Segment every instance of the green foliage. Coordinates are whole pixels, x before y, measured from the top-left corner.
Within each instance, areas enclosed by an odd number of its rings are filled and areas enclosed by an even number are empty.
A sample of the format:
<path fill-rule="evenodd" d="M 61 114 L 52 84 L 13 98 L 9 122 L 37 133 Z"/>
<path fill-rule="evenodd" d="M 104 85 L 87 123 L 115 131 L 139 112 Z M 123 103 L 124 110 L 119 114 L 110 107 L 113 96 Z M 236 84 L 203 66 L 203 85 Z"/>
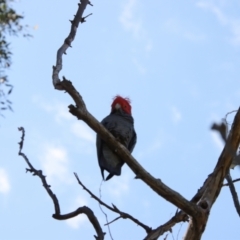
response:
<path fill-rule="evenodd" d="M 11 105 L 11 101 L 8 100 L 8 95 L 12 92 L 13 86 L 9 82 L 7 75 L 5 73 L 6 69 L 11 66 L 11 59 L 12 53 L 9 47 L 10 43 L 7 40 L 7 36 L 12 35 L 16 36 L 21 32 L 24 37 L 30 36 L 29 34 L 25 34 L 25 26 L 21 25 L 20 22 L 23 18 L 23 16 L 18 14 L 11 6 L 11 2 L 14 0 L 0 0 L 0 116 L 2 111 L 8 109 L 12 110 Z"/>

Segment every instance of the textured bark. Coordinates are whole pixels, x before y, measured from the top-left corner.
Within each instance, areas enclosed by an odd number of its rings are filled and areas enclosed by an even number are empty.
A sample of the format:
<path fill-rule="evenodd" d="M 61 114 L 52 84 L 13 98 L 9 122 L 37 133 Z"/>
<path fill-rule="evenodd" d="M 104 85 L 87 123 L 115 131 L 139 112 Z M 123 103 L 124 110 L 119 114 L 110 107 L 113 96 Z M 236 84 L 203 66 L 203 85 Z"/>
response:
<path fill-rule="evenodd" d="M 69 22 L 71 22 L 71 27 L 69 35 L 67 37 L 62 45 L 58 50 L 57 53 L 56 66 L 53 66 L 52 80 L 54 85 L 55 89 L 62 90 L 61 85 L 59 84 L 61 81 L 59 78 L 59 73 L 62 69 L 62 58 L 63 54 L 66 54 L 66 50 L 70 47 L 71 47 L 71 43 L 74 41 L 77 31 L 79 24 L 85 22 L 85 18 L 82 17 L 84 11 L 87 5 L 92 5 L 89 0 L 80 0 L 80 2 L 78 5 L 78 9 L 73 20 Z"/>
<path fill-rule="evenodd" d="M 197 205 L 203 209 L 204 215 L 203 219 L 198 219 L 198 217 L 193 217 L 190 222 L 188 229 L 184 238 L 184 240 L 196 240 L 201 239 L 202 233 L 204 232 L 205 228 L 211 208 L 219 195 L 223 184 L 224 179 L 228 173 L 233 157 L 235 157 L 240 141 L 240 110 L 238 110 L 233 123 L 232 128 L 229 135 L 225 146 L 220 156 L 216 166 L 212 174 L 210 174 L 207 181 L 207 185 L 203 194 L 201 198 L 198 202 Z"/>

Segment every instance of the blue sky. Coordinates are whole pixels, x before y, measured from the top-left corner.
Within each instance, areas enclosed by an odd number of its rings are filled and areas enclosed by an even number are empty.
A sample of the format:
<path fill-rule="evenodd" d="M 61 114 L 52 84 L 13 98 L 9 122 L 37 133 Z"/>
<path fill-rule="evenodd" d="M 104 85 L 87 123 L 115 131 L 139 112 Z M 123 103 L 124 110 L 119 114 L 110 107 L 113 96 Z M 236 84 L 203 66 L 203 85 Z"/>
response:
<path fill-rule="evenodd" d="M 219 0 L 155 1 L 150 3 L 140 0 L 121 0 L 119 1 L 92 1 L 93 7 L 88 6 L 84 14 L 93 13 L 84 24 L 80 26 L 74 42 L 63 58 L 63 69 L 59 75 L 71 80 L 82 96 L 90 112 L 100 121 L 109 113 L 112 98 L 117 94 L 131 98 L 133 115 L 138 136 L 138 141 L 132 155 L 153 175 L 188 199 L 192 197 L 213 169 L 223 148 L 223 144 L 218 134 L 210 131 L 210 127 L 213 122 L 220 122 L 227 112 L 238 109 L 240 90 L 239 84 L 240 44 L 240 2 L 233 0 Z M 70 31 L 70 22 L 77 9 L 77 1 L 37 1 L 20 0 L 13 4 L 14 8 L 25 15 L 24 23 L 29 24 L 29 31 L 34 37 L 30 39 L 12 38 L 13 64 L 8 74 L 14 89 L 10 99 L 13 103 L 14 113 L 5 111 L 5 118 L 0 118 L 0 150 L 1 154 L 0 167 L 0 219 L 1 239 L 7 240 L 74 239 L 93 239 L 94 230 L 84 215 L 67 221 L 56 221 L 51 216 L 54 210 L 52 203 L 38 178 L 25 173 L 26 163 L 18 155 L 18 143 L 21 138 L 17 128 L 22 125 L 26 131 L 25 145 L 23 150 L 37 169 L 42 169 L 59 200 L 62 214 L 71 211 L 85 204 L 94 211 L 107 235 L 105 239 L 110 239 L 105 223 L 105 218 L 96 202 L 78 185 L 72 172 L 77 172 L 82 182 L 98 196 L 101 176 L 97 161 L 95 145 L 95 133 L 82 122 L 73 117 L 68 111 L 68 106 L 74 102 L 67 94 L 54 90 L 51 79 L 52 67 L 56 61 L 56 52 Z M 142 182 L 134 179 L 134 175 L 126 165 L 122 168 L 122 175 L 104 183 L 102 187 L 102 199 L 109 204 L 113 203 L 121 210 L 129 213 L 150 227 L 154 228 L 164 223 L 174 215 L 176 208 L 157 195 Z M 240 230 L 238 217 L 228 188 L 223 188 L 211 212 L 202 240 L 223 239 L 239 240 Z M 144 239 L 145 232 L 129 220 L 119 220 L 110 225 L 113 239 Z M 181 239 L 188 224 L 177 224 L 167 239 Z M 240 176 L 239 168 L 232 172 L 233 179 Z M 109 221 L 118 216 L 107 211 Z M 240 193 L 240 184 L 236 183 L 236 189 Z"/>

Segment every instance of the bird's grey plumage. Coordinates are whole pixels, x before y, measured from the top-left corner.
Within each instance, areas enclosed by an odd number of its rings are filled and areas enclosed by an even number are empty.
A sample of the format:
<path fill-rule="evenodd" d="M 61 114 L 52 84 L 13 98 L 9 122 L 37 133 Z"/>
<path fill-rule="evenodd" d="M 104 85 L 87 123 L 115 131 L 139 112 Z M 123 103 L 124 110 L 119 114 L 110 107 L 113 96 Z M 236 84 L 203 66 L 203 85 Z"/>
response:
<path fill-rule="evenodd" d="M 133 117 L 129 114 L 126 113 L 121 109 L 112 112 L 105 118 L 101 122 L 105 128 L 109 130 L 116 139 L 122 144 L 131 152 L 132 152 L 136 143 L 137 138 L 136 133 L 134 129 L 134 122 Z M 96 143 L 97 147 L 97 152 L 98 160 L 102 175 L 104 180 L 104 169 L 110 173 L 106 179 L 109 180 L 112 176 L 121 174 L 121 168 L 125 162 L 114 153 L 100 137 L 97 133 L 97 139 Z"/>

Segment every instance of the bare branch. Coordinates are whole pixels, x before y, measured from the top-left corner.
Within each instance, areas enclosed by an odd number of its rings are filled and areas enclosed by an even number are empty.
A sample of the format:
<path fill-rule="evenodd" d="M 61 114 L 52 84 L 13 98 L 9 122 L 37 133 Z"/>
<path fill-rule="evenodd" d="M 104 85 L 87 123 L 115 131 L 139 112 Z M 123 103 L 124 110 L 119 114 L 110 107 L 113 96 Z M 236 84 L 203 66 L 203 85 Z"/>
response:
<path fill-rule="evenodd" d="M 23 127 L 19 127 L 18 130 L 22 132 L 21 140 L 19 144 L 20 146 L 19 152 L 18 154 L 23 157 L 29 167 L 30 168 L 26 168 L 26 172 L 29 172 L 33 174 L 33 176 L 37 176 L 41 179 L 43 186 L 52 200 L 54 204 L 55 210 L 55 214 L 58 215 L 60 214 L 60 208 L 57 197 L 56 196 L 52 191 L 50 188 L 51 186 L 47 183 L 46 178 L 47 177 L 43 175 L 41 170 L 36 170 L 32 165 L 25 154 L 23 152 L 22 154 L 23 143 L 24 145 L 25 130 Z"/>
<path fill-rule="evenodd" d="M 103 240 L 104 238 L 105 233 L 103 232 L 99 223 L 92 210 L 89 208 L 85 206 L 79 208 L 73 212 L 67 214 L 61 215 L 60 210 L 60 206 L 57 198 L 50 188 L 51 186 L 47 183 L 46 178 L 47 177 L 42 174 L 42 170 L 36 170 L 32 165 L 27 157 L 22 151 L 25 135 L 25 131 L 23 127 L 19 127 L 18 130 L 22 132 L 21 140 L 19 143 L 20 146 L 18 154 L 23 157 L 29 167 L 30 168 L 26 168 L 27 172 L 32 172 L 33 176 L 37 176 L 41 179 L 43 186 L 52 200 L 54 205 L 55 211 L 55 213 L 51 216 L 54 218 L 58 220 L 65 220 L 76 216 L 83 213 L 86 214 L 89 220 L 92 224 L 97 234 L 95 237 L 96 240 Z"/>
<path fill-rule="evenodd" d="M 143 181 L 149 186 L 158 194 L 184 211 L 188 214 L 192 216 L 196 216 L 201 214 L 201 210 L 197 205 L 193 204 L 186 199 L 178 193 L 171 189 L 160 180 L 155 178 L 151 175 L 134 159 L 126 148 L 115 140 L 115 138 L 88 112 L 80 94 L 76 90 L 71 83 L 64 78 L 62 83 L 59 78 L 58 75 L 62 68 L 62 56 L 66 51 L 71 44 L 75 37 L 77 29 L 79 22 L 83 22 L 86 20 L 81 17 L 87 5 L 88 4 L 92 4 L 87 0 L 81 0 L 76 14 L 73 20 L 69 36 L 65 39 L 64 43 L 57 53 L 57 62 L 55 67 L 53 67 L 53 75 L 52 75 L 54 87 L 59 90 L 66 90 L 72 97 L 76 104 L 76 107 L 72 105 L 69 106 L 70 112 L 79 119 L 81 119 L 84 121 L 107 142 L 112 150 L 116 151 L 119 156 L 126 161 L 127 165 L 129 166 L 139 179 Z"/>
<path fill-rule="evenodd" d="M 100 135 L 102 139 L 108 143 L 109 147 L 119 155 L 127 164 L 137 176 L 137 177 L 143 181 L 158 194 L 188 214 L 192 216 L 198 216 L 201 212 L 201 208 L 190 202 L 177 192 L 173 190 L 163 183 L 160 179 L 156 179 L 141 166 L 125 147 L 116 140 L 111 133 L 108 132 L 87 110 L 84 102 L 81 96 L 74 87 L 70 81 L 64 79 L 61 83 L 62 88 L 68 92 L 75 102 L 76 106 L 70 105 L 69 110 L 73 115 L 82 120 L 91 128 Z"/>
<path fill-rule="evenodd" d="M 84 22 L 85 20 L 82 16 L 84 10 L 89 1 L 82 0 L 77 13 L 73 21 L 71 21 L 72 25 L 71 32 L 60 49 L 58 50 L 56 67 L 53 67 L 53 83 L 55 88 L 61 90 L 66 90 L 75 102 L 76 106 L 70 105 L 69 110 L 73 115 L 82 120 L 90 127 L 101 136 L 101 137 L 109 146 L 116 153 L 123 159 L 136 175 L 136 179 L 140 179 L 148 185 L 154 191 L 165 199 L 184 211 L 177 214 L 175 217 L 191 215 L 189 228 L 184 239 L 188 240 L 192 239 L 196 240 L 200 239 L 208 219 L 208 216 L 212 206 L 220 192 L 224 178 L 229 171 L 230 164 L 240 141 L 240 110 L 236 115 L 232 129 L 227 141 L 226 134 L 226 130 L 224 125 L 220 126 L 220 130 L 216 128 L 219 126 L 213 126 L 213 129 L 217 130 L 221 133 L 222 137 L 227 143 L 212 174 L 209 175 L 203 186 L 194 197 L 193 201 L 189 201 L 182 196 L 177 192 L 167 186 L 159 179 L 155 178 L 144 169 L 129 152 L 125 147 L 115 140 L 115 138 L 87 111 L 86 106 L 81 96 L 74 87 L 71 82 L 63 78 L 62 83 L 59 79 L 58 75 L 62 67 L 62 56 L 66 51 L 66 50 L 74 39 L 79 22 Z M 80 185 L 100 203 L 104 206 L 113 211 L 113 209 L 123 218 L 129 218 L 129 216 L 127 217 L 113 205 L 113 207 L 107 205 L 89 191 L 80 181 L 77 175 L 75 175 Z M 176 222 L 176 220 L 168 222 L 164 226 L 160 226 L 156 232 L 148 231 L 148 235 L 152 234 L 150 239 L 154 239 L 154 234 L 161 235 L 161 231 L 164 232 L 168 231 Z"/>
<path fill-rule="evenodd" d="M 103 225 L 105 225 L 105 226 L 109 225 L 114 222 L 121 218 L 121 216 L 118 216 L 118 217 L 111 221 Z"/>
<path fill-rule="evenodd" d="M 108 216 L 107 215 L 102 208 L 100 203 L 98 203 L 99 205 L 100 210 L 101 210 L 104 215 L 106 219 L 107 224 L 104 225 L 107 225 L 109 234 L 111 239 L 112 240 L 113 240 L 113 239 L 110 227 L 108 224 Z M 99 196 L 101 200 L 101 188 L 103 180 L 102 179 L 99 189 Z"/>
<path fill-rule="evenodd" d="M 228 172 L 226 176 L 226 179 L 228 183 L 229 188 L 233 199 L 234 205 L 239 216 L 240 216 L 240 206 L 238 196 L 229 171 Z M 216 127 L 214 129 L 212 126 L 212 129 L 219 131 L 219 132 L 223 139 L 226 145 L 227 140 L 226 133 L 226 127 L 227 127 L 225 123 L 220 124 L 222 125 L 214 124 L 212 125 Z M 236 151 L 234 152 L 233 150 L 233 155 L 232 166 L 234 161 L 236 162 L 236 160 L 238 156 L 236 156 Z M 225 119 L 225 121 L 226 123 L 227 115 L 237 111 L 233 111 L 226 114 Z M 224 129 L 223 125 L 225 125 L 225 131 Z M 225 137 L 223 134 L 225 132 Z M 219 127 L 220 126 L 222 127 Z"/>
<path fill-rule="evenodd" d="M 236 178 L 238 179 L 232 180 L 232 184 L 233 183 L 240 181 L 240 178 Z M 225 184 L 222 185 L 224 186 L 229 186 L 229 184 L 227 183 Z"/>
<path fill-rule="evenodd" d="M 188 221 L 188 217 L 184 212 L 180 211 L 181 212 L 176 212 L 175 216 L 170 219 L 169 221 L 155 229 L 154 229 L 143 239 L 146 240 L 155 240 L 157 239 L 166 232 L 169 231 L 171 232 L 172 231 L 171 228 L 176 224 L 183 221 L 183 222 Z"/>
<path fill-rule="evenodd" d="M 234 110 L 230 112 L 228 112 L 225 116 L 224 120 L 228 125 L 227 120 L 228 115 L 229 115 L 233 113 L 235 113 L 239 110 Z"/>
<path fill-rule="evenodd" d="M 78 9 L 74 18 L 71 22 L 71 28 L 70 32 L 68 36 L 65 40 L 63 44 L 59 49 L 57 52 L 57 55 L 56 66 L 53 66 L 53 71 L 52 76 L 53 84 L 55 88 L 55 89 L 62 90 L 61 85 L 59 84 L 61 81 L 59 78 L 59 72 L 61 71 L 62 67 L 62 58 L 63 54 L 66 54 L 66 50 L 70 47 L 71 47 L 71 44 L 74 40 L 77 30 L 79 23 L 82 23 L 86 21 L 85 19 L 92 14 L 90 14 L 83 18 L 82 16 L 85 9 L 88 4 L 92 6 L 93 6 L 90 2 L 89 0 L 80 0 L 80 2 L 78 5 Z"/>
<path fill-rule="evenodd" d="M 97 234 L 97 236 L 94 235 L 95 239 L 98 240 L 103 240 L 105 235 L 104 231 L 103 233 L 101 227 L 94 213 L 89 207 L 85 206 L 82 207 L 80 207 L 74 211 L 70 213 L 61 215 L 62 214 L 53 214 L 52 217 L 57 220 L 64 220 L 75 217 L 80 214 L 84 213 L 86 215 L 93 226 Z"/>
<path fill-rule="evenodd" d="M 189 218 L 187 214 L 182 211 L 178 212 L 176 212 L 176 215 L 170 220 L 168 222 L 153 230 L 152 229 L 153 234 L 152 232 L 153 235 L 149 234 L 149 238 L 151 239 L 151 236 L 153 240 L 154 238 L 155 236 L 156 238 L 164 234 L 165 232 L 170 231 L 173 226 L 181 221 L 181 220 L 179 222 L 179 219 L 183 219 L 182 221 L 189 221 Z M 208 184 L 210 181 L 212 175 L 211 173 L 205 181 L 204 181 L 203 185 L 197 192 L 193 197 L 191 200 L 192 203 L 196 203 L 200 200 L 208 185 Z M 169 228 L 165 227 L 166 225 L 170 227 Z M 164 231 L 160 228 L 163 227 L 164 229 Z M 171 224 L 168 223 L 172 220 Z M 148 237 L 147 235 L 146 239 Z"/>
<path fill-rule="evenodd" d="M 229 188 L 231 192 L 234 204 L 234 205 L 239 216 L 240 216 L 240 208 L 238 196 L 233 183 L 230 173 L 229 172 L 226 176 L 226 180 L 228 181 Z"/>
<path fill-rule="evenodd" d="M 119 218 L 115 219 L 113 222 L 120 218 L 126 219 L 130 219 L 131 220 L 135 223 L 143 228 L 148 234 L 152 229 L 146 225 L 142 223 L 138 220 L 130 215 L 130 214 L 120 211 L 116 206 L 112 204 L 113 207 L 112 207 L 105 203 L 95 195 L 87 188 L 85 186 L 80 180 L 77 174 L 78 173 L 74 173 L 75 176 L 79 184 L 80 185 L 82 186 L 84 190 L 88 192 L 92 198 L 96 200 L 100 204 L 110 210 L 114 212 L 119 214 L 120 215 Z M 110 223 L 107 224 L 110 224 L 111 222 Z"/>
<path fill-rule="evenodd" d="M 203 232 L 207 223 L 208 217 L 212 206 L 216 200 L 221 190 L 224 179 L 229 172 L 229 169 L 232 162 L 233 157 L 234 157 L 239 145 L 240 141 L 240 109 L 239 109 L 234 119 L 233 125 L 229 135 L 225 146 L 221 154 L 214 170 L 212 174 L 208 176 L 207 182 L 207 186 L 206 184 L 205 190 L 201 198 L 197 204 L 204 210 L 205 214 L 201 220 L 196 218 L 190 219 L 189 227 L 184 238 L 186 240 L 192 240 L 192 239 L 196 240 L 200 239 Z"/>

